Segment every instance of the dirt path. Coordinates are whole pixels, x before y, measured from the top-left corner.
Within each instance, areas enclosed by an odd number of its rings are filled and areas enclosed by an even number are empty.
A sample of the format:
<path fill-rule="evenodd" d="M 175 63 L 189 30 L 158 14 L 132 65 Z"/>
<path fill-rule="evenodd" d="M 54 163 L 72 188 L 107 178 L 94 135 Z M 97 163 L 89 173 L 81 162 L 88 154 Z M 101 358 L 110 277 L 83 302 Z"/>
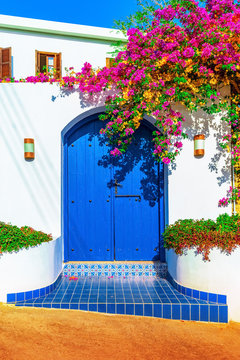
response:
<path fill-rule="evenodd" d="M 56 310 L 25 308 L 1 305 L 0 310 L 0 360 L 90 360 L 109 359 L 113 360 L 156 359 L 172 360 L 201 359 L 227 360 L 240 359 L 240 323 L 221 324 L 223 325 L 192 322 L 175 321 L 152 318 L 97 314 L 71 310 Z"/>

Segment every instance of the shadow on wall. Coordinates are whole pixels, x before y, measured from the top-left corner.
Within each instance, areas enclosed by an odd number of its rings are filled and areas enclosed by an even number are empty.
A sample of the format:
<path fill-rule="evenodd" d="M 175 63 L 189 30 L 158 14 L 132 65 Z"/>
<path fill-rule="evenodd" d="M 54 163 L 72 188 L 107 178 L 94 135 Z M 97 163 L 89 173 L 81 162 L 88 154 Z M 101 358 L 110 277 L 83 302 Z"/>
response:
<path fill-rule="evenodd" d="M 183 131 L 188 134 L 188 139 L 184 141 L 191 141 L 193 144 L 194 136 L 197 134 L 204 133 L 206 141 L 210 135 L 214 137 L 215 141 L 215 153 L 212 157 L 208 165 L 209 171 L 218 174 L 217 179 L 219 187 L 220 186 L 225 183 L 230 181 L 231 175 L 231 160 L 229 154 L 219 146 L 219 141 L 221 143 L 222 135 L 229 132 L 229 128 L 225 122 L 219 120 L 220 116 L 219 114 L 213 114 L 211 115 L 201 110 L 193 113 L 187 112 L 185 107 L 180 104 L 175 105 L 174 110 L 182 112 L 184 115 L 186 120 L 183 124 Z M 60 89 L 58 97 L 64 97 L 69 96 L 75 92 L 79 93 L 80 106 L 84 109 L 90 107 L 104 105 L 106 97 L 114 93 L 113 89 L 106 91 L 103 95 L 98 93 L 92 95 L 80 93 L 78 89 Z M 173 163 L 168 166 L 168 171 L 170 176 L 177 168 L 177 163 Z M 226 96 L 229 91 L 227 87 L 223 87 L 220 91 L 222 96 Z M 129 160 L 133 155 L 131 153 L 131 149 L 129 147 Z M 123 172 L 126 171 L 126 167 L 122 162 Z M 55 101 L 57 97 L 53 97 L 51 101 Z M 147 160 L 150 160 L 149 155 Z"/>
<path fill-rule="evenodd" d="M 104 94 L 100 93 L 94 93 L 91 95 L 87 93 L 84 93 L 80 92 L 78 88 L 73 88 L 71 89 L 67 88 L 63 88 L 59 90 L 59 94 L 56 96 L 52 96 L 51 100 L 54 102 L 55 101 L 59 98 L 63 98 L 68 97 L 76 93 L 78 94 L 80 103 L 80 108 L 84 110 L 85 109 L 89 109 L 89 107 L 99 107 L 105 105 L 105 101 L 107 97 L 114 94 L 114 89 L 109 89 L 105 90 Z"/>
<path fill-rule="evenodd" d="M 138 191 L 140 190 L 141 197 L 148 202 L 150 206 L 155 206 L 159 198 L 163 196 L 163 169 L 155 160 L 152 154 L 153 152 L 152 131 L 146 125 L 142 124 L 135 134 L 134 139 L 129 147 L 127 152 L 121 157 L 115 158 L 109 153 L 111 149 L 108 145 L 108 139 L 99 133 L 101 128 L 105 126 L 106 122 L 96 121 L 95 123 L 94 130 L 90 130 L 84 127 L 82 129 L 81 136 L 88 135 L 88 141 L 92 142 L 93 138 L 97 139 L 99 146 L 108 148 L 106 152 L 98 162 L 98 166 L 114 169 L 114 178 L 106 185 L 110 188 L 115 188 L 115 178 L 118 183 L 122 183 L 128 177 L 130 183 L 134 176 L 134 182 Z M 76 135 L 71 137 L 71 142 L 77 140 L 78 132 L 76 132 Z M 159 175 L 159 167 L 161 172 Z M 140 184 L 138 184 L 138 180 L 140 180 Z M 138 190 L 138 185 L 140 185 Z"/>
<path fill-rule="evenodd" d="M 176 110 L 184 113 L 185 118 L 185 122 L 183 124 L 183 131 L 188 134 L 188 139 L 185 141 L 190 141 L 193 143 L 195 135 L 200 134 L 204 134 L 206 140 L 211 136 L 215 141 L 215 152 L 213 156 L 212 156 L 208 165 L 208 169 L 212 172 L 218 174 L 217 178 L 216 178 L 219 186 L 231 180 L 231 158 L 228 152 L 220 147 L 219 143 L 222 141 L 222 136 L 230 131 L 229 127 L 224 121 L 220 120 L 221 114 L 208 114 L 202 110 L 192 113 L 186 112 L 185 108 L 181 105 L 176 105 L 175 111 Z M 226 87 L 221 90 L 221 95 L 224 96 L 228 93 Z M 171 170 L 177 169 L 175 163 Z M 211 148 L 214 149 L 214 144 Z"/>
<path fill-rule="evenodd" d="M 2 112 L 2 120 L 6 119 L 0 133 L 1 139 L 7 149 L 13 163 L 25 188 L 29 194 L 36 210 L 43 222 L 51 228 L 51 215 L 53 218 L 58 210 L 57 203 L 59 198 L 57 183 L 57 175 L 54 161 L 48 156 L 46 148 L 39 138 L 38 143 L 38 153 L 42 153 L 43 156 L 39 156 L 37 161 L 38 167 L 33 161 L 31 168 L 31 178 L 28 173 L 23 171 L 22 164 L 16 154 L 23 153 L 23 140 L 26 134 L 37 134 L 37 131 L 27 109 L 24 105 L 14 87 L 5 87 L 1 95 L 1 101 L 3 105 L 1 108 Z M 46 212 L 46 206 L 36 193 L 36 187 L 43 188 L 47 196 L 51 201 L 49 202 L 51 209 L 51 213 L 47 215 Z M 9 138 L 15 145 L 16 148 L 9 146 Z M 25 162 L 23 156 L 21 161 Z"/>

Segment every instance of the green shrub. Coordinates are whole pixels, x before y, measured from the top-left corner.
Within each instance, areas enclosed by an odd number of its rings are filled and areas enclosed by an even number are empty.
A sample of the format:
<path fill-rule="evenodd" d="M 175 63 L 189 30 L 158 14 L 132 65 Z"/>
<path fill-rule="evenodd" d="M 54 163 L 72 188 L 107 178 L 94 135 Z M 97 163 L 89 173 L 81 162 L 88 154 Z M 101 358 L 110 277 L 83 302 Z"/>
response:
<path fill-rule="evenodd" d="M 217 230 L 229 232 L 231 231 L 236 232 L 238 231 L 240 223 L 240 216 L 238 215 L 234 215 L 230 216 L 227 214 L 222 214 L 221 216 L 220 214 L 216 220 L 216 226 Z"/>
<path fill-rule="evenodd" d="M 211 249 L 215 247 L 225 252 L 230 254 L 236 247 L 240 245 L 240 216 L 238 215 L 229 216 L 228 214 L 224 214 L 217 217 L 216 221 L 210 220 L 195 220 L 191 219 L 179 220 L 166 228 L 163 234 L 164 240 L 164 246 L 168 249 L 173 248 L 177 254 L 182 255 L 185 250 L 194 248 L 199 253 L 203 254 L 204 260 L 209 260 L 209 254 Z"/>
<path fill-rule="evenodd" d="M 16 226 L 2 222 L 0 222 L 0 252 L 8 252 L 17 251 L 23 248 L 27 248 L 52 240 L 52 236 L 44 233 L 40 231 L 37 231 L 30 227 L 24 226 L 20 228 Z"/>

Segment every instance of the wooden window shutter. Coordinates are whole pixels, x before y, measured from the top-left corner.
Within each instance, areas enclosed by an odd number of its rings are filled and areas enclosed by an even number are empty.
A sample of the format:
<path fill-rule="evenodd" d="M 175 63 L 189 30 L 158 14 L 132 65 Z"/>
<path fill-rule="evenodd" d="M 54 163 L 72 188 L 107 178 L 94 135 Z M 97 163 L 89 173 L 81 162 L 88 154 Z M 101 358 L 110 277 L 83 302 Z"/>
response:
<path fill-rule="evenodd" d="M 61 77 L 61 72 L 62 64 L 61 53 L 57 53 L 59 54 L 56 54 L 56 73 L 55 77 L 56 79 L 60 79 Z"/>
<path fill-rule="evenodd" d="M 4 48 L 0 49 L 0 78 L 8 78 L 12 77 L 12 64 L 11 51 L 11 47 L 7 48 Z"/>
<path fill-rule="evenodd" d="M 36 50 L 35 51 L 35 73 L 37 76 L 37 73 L 40 73 L 40 52 Z"/>
<path fill-rule="evenodd" d="M 106 58 L 106 67 L 109 68 L 113 66 L 115 59 L 113 58 Z"/>

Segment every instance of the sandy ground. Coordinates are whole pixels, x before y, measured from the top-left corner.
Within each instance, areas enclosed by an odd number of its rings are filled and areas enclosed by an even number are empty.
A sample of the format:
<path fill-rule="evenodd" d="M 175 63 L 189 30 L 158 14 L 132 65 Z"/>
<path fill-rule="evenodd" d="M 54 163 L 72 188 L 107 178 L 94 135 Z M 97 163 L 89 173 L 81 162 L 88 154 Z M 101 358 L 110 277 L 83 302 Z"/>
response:
<path fill-rule="evenodd" d="M 72 360 L 119 359 L 123 360 L 142 359 L 175 359 L 179 360 L 186 359 L 202 359 L 227 360 L 240 359 L 240 323 L 218 324 L 168 320 L 153 318 L 97 314 L 71 310 L 54 310 L 34 308 L 24 308 L 5 305 L 0 305 L 0 360 L 33 360 Z"/>

